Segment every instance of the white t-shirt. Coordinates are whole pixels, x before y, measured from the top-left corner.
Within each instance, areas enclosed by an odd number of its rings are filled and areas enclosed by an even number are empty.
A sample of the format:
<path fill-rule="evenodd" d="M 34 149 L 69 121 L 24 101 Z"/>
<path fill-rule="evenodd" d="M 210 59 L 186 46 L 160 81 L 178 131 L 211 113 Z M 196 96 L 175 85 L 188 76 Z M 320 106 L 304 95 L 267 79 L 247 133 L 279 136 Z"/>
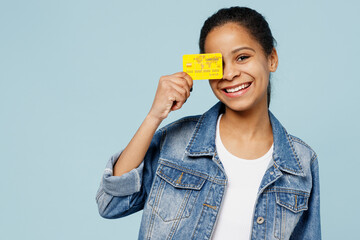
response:
<path fill-rule="evenodd" d="M 227 176 L 228 182 L 223 201 L 220 210 L 218 219 L 213 233 L 212 240 L 234 239 L 239 240 L 249 240 L 250 238 L 254 209 L 258 191 L 261 181 L 272 157 L 273 151 L 273 144 L 265 155 L 257 159 L 249 160 L 238 158 L 227 151 L 222 142 L 220 136 L 219 123 L 222 115 L 220 115 L 217 123 L 216 136 L 216 147 L 219 158 L 223 165 Z"/>

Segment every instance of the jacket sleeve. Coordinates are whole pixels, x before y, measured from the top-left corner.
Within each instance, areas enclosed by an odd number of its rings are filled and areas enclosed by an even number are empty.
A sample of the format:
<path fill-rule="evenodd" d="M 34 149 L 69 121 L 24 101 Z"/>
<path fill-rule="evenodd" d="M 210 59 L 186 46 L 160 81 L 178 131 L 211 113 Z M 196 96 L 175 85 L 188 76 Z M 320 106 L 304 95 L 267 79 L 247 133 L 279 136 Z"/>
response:
<path fill-rule="evenodd" d="M 126 173 L 121 176 L 113 176 L 113 168 L 121 152 L 113 155 L 108 162 L 102 177 L 100 185 L 96 195 L 96 200 L 98 207 L 99 213 L 102 217 L 111 219 L 123 217 L 131 214 L 143 209 L 147 196 L 151 186 L 152 180 L 156 170 L 160 151 L 162 134 L 159 129 L 154 135 L 153 139 L 142 163 L 136 168 L 127 173 Z"/>
<path fill-rule="evenodd" d="M 313 185 L 311 193 L 308 204 L 308 210 L 304 212 L 299 221 L 299 223 L 294 230 L 292 235 L 291 240 L 321 240 L 320 207 L 320 192 L 319 175 L 319 171 L 318 160 L 315 154 L 315 156 L 311 166 L 312 180 Z"/>

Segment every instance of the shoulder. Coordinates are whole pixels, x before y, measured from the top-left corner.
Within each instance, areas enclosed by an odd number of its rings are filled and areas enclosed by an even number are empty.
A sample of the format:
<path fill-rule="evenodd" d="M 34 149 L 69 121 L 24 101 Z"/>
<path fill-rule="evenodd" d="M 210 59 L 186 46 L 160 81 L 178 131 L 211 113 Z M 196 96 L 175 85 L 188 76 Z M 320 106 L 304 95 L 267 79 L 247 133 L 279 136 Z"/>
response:
<path fill-rule="evenodd" d="M 210 126 L 212 126 L 216 122 L 219 115 L 219 113 L 224 111 L 224 105 L 220 102 L 218 102 L 208 110 L 205 113 L 197 115 L 189 116 L 184 117 L 173 122 L 161 128 L 160 131 L 168 133 L 177 133 L 178 131 L 182 132 L 191 131 L 191 132 L 203 125 Z"/>
<path fill-rule="evenodd" d="M 315 151 L 304 141 L 298 137 L 288 134 L 289 140 L 292 144 L 297 155 L 301 162 L 302 161 L 307 161 L 311 166 L 316 160 L 317 162 L 317 155 Z"/>
<path fill-rule="evenodd" d="M 182 155 L 192 136 L 195 131 L 198 122 L 202 115 L 198 115 L 196 116 L 190 116 L 184 117 L 166 125 L 166 126 L 162 127 L 158 129 L 154 136 L 153 140 L 159 148 L 162 154 L 166 154 L 177 155 L 177 154 Z"/>
<path fill-rule="evenodd" d="M 274 147 L 277 151 L 277 153 L 280 157 L 285 165 L 291 166 L 297 169 L 297 171 L 301 171 L 302 166 L 311 166 L 313 162 L 318 158 L 314 150 L 306 143 L 298 137 L 288 133 L 286 129 L 274 115 L 269 111 L 270 120 L 272 125 L 274 137 Z"/>
<path fill-rule="evenodd" d="M 201 115 L 198 115 L 194 116 L 190 116 L 184 117 L 166 125 L 158 130 L 158 135 L 161 135 L 162 142 L 161 146 L 162 145 L 166 142 L 168 146 L 175 146 L 178 148 L 185 147 L 192 136 L 201 117 Z"/>
<path fill-rule="evenodd" d="M 158 142 L 163 141 L 166 136 L 171 135 L 182 134 L 182 133 L 191 131 L 192 132 L 200 118 L 201 118 L 201 115 L 195 115 L 193 116 L 188 116 L 181 118 L 162 127 L 157 130 L 154 135 L 153 140 L 153 141 Z"/>
<path fill-rule="evenodd" d="M 181 132 L 192 130 L 195 128 L 198 122 L 201 117 L 201 115 L 195 115 L 193 116 L 187 116 L 170 123 L 163 127 L 158 130 L 162 132 L 162 133 L 169 134 L 171 133 L 174 134 Z"/>

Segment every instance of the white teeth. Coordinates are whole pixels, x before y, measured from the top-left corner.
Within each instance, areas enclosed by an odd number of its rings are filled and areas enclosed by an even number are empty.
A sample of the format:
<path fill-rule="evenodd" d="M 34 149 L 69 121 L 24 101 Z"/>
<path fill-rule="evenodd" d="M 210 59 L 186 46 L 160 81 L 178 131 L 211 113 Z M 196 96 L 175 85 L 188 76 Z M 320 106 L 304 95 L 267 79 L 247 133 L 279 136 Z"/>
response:
<path fill-rule="evenodd" d="M 226 89 L 227 92 L 230 93 L 236 92 L 245 88 L 249 86 L 250 84 L 248 83 L 244 83 L 246 84 L 243 84 L 237 87 L 229 89 Z"/>

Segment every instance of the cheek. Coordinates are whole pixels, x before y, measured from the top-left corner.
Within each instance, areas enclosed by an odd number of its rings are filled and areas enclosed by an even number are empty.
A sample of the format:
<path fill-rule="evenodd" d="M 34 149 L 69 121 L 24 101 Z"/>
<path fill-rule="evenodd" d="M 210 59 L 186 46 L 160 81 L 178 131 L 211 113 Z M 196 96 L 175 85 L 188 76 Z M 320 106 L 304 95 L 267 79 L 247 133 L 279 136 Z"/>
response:
<path fill-rule="evenodd" d="M 216 80 L 208 80 L 210 86 L 213 91 L 215 91 L 217 88 L 217 84 Z"/>
<path fill-rule="evenodd" d="M 265 62 L 261 62 L 257 61 L 258 62 L 252 62 L 243 67 L 242 70 L 243 72 L 249 75 L 253 78 L 258 81 L 267 81 L 269 77 L 270 72 Z"/>
<path fill-rule="evenodd" d="M 217 98 L 221 95 L 220 94 L 219 92 L 221 91 L 218 87 L 218 81 L 220 80 L 209 80 L 209 84 L 211 88 L 212 91 Z"/>

